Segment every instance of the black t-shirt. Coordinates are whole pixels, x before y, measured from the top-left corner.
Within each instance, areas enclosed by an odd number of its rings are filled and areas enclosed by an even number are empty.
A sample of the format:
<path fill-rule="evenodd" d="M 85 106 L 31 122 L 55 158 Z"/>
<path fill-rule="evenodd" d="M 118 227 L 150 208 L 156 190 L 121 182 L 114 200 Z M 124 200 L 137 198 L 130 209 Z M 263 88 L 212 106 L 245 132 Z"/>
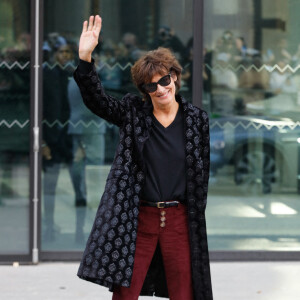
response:
<path fill-rule="evenodd" d="M 145 182 L 141 194 L 141 199 L 148 201 L 155 202 L 173 200 L 178 200 L 185 203 L 186 193 L 186 183 L 185 152 L 184 131 L 183 124 L 184 124 L 182 108 L 179 106 L 175 119 L 166 129 L 152 114 L 153 122 L 153 126 L 150 137 L 145 143 L 143 151 L 143 155 L 146 167 L 146 175 Z"/>

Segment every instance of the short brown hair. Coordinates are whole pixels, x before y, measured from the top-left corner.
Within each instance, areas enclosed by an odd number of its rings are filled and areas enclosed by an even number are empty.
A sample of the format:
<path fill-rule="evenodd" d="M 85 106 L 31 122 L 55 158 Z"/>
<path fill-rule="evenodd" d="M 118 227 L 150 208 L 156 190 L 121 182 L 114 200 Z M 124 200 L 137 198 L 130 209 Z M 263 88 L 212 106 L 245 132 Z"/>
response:
<path fill-rule="evenodd" d="M 177 80 L 175 81 L 176 91 L 180 90 L 181 82 L 181 76 L 182 68 L 178 61 L 172 52 L 168 48 L 159 47 L 158 49 L 154 50 L 148 52 L 144 55 L 137 61 L 135 63 L 131 69 L 131 71 L 133 82 L 136 86 L 142 93 L 145 99 L 149 99 L 150 96 L 143 90 L 142 86 L 146 83 L 150 83 L 153 77 L 158 74 L 163 75 L 167 73 L 176 74 Z"/>

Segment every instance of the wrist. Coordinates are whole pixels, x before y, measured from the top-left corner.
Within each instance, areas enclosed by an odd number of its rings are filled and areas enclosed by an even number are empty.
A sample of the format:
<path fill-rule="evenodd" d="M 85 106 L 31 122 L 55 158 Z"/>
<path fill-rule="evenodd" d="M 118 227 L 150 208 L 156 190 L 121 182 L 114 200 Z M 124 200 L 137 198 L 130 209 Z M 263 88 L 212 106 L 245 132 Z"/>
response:
<path fill-rule="evenodd" d="M 92 54 L 90 53 L 83 52 L 79 52 L 79 58 L 84 61 L 91 62 L 92 60 Z"/>

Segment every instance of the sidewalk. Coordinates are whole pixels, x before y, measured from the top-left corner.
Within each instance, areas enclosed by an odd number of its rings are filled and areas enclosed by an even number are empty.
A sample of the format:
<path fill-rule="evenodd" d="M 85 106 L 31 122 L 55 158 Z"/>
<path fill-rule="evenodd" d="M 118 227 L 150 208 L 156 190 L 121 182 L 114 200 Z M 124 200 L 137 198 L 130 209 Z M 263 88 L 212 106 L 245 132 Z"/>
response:
<path fill-rule="evenodd" d="M 211 264 L 212 277 L 214 296 L 214 300 L 254 300 L 258 299 L 269 300 L 300 300 L 300 286 L 299 282 L 300 274 L 300 262 L 254 262 L 222 263 L 216 262 Z M 78 263 L 41 263 L 36 266 L 21 266 L 17 267 L 7 266 L 0 266 L 0 300 L 63 300 L 68 299 L 77 300 L 111 300 L 111 293 L 107 289 L 85 281 L 78 279 L 76 275 Z M 154 299 L 162 299 L 164 298 L 140 297 L 141 300 Z"/>

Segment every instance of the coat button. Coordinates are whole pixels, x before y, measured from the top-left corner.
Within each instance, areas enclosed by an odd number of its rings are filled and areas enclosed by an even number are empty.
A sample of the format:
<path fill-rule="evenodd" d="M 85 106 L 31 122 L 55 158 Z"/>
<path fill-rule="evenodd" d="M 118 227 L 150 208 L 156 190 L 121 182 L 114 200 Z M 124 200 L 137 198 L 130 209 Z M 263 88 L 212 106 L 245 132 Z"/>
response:
<path fill-rule="evenodd" d="M 165 227 L 165 222 L 161 222 L 160 227 Z"/>
<path fill-rule="evenodd" d="M 163 216 L 159 219 L 163 222 L 166 221 L 166 217 L 164 216 Z"/>
<path fill-rule="evenodd" d="M 166 215 L 166 211 L 162 210 L 161 212 L 161 216 L 165 216 Z"/>

